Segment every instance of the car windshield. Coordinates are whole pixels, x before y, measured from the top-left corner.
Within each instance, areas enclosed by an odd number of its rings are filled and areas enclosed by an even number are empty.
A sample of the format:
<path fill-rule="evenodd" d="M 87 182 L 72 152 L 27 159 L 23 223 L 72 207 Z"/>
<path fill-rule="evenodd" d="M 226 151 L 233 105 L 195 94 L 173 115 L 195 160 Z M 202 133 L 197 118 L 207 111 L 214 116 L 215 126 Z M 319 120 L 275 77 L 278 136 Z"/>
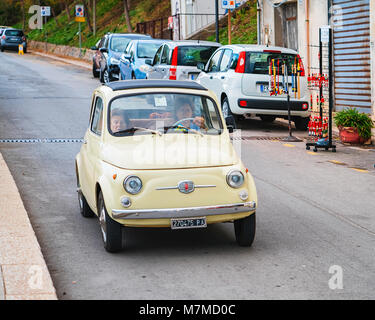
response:
<path fill-rule="evenodd" d="M 297 56 L 292 54 L 273 53 L 263 52 L 248 52 L 247 55 L 245 70 L 245 73 L 254 74 L 268 75 L 270 66 L 270 65 L 274 59 L 276 64 L 279 60 L 280 65 L 284 60 L 286 62 L 289 74 L 291 73 L 293 64 L 296 64 L 295 59 L 297 59 Z"/>
<path fill-rule="evenodd" d="M 108 109 L 108 128 L 111 135 L 118 136 L 125 136 L 141 134 L 169 134 L 173 133 L 196 134 L 202 135 L 204 134 L 217 135 L 221 133 L 223 128 L 220 116 L 215 102 L 206 96 L 185 94 L 169 93 L 149 93 L 145 94 L 126 96 L 120 96 L 112 101 Z"/>
<path fill-rule="evenodd" d="M 179 46 L 178 49 L 178 59 L 177 64 L 179 65 L 190 66 L 197 66 L 198 63 L 202 63 L 205 65 L 213 53 L 217 48 L 217 46 Z"/>
<path fill-rule="evenodd" d="M 124 52 L 128 44 L 131 40 L 131 39 L 123 37 L 112 37 L 110 48 L 112 51 L 119 52 Z"/>
<path fill-rule="evenodd" d="M 13 36 L 22 37 L 23 35 L 23 31 L 17 30 L 6 30 L 5 33 L 6 36 Z"/>
<path fill-rule="evenodd" d="M 161 45 L 163 43 L 159 43 L 149 42 L 151 43 L 144 42 L 140 42 L 142 43 L 138 43 L 137 52 L 137 57 L 140 58 L 152 58 L 154 57 L 156 52 Z"/>

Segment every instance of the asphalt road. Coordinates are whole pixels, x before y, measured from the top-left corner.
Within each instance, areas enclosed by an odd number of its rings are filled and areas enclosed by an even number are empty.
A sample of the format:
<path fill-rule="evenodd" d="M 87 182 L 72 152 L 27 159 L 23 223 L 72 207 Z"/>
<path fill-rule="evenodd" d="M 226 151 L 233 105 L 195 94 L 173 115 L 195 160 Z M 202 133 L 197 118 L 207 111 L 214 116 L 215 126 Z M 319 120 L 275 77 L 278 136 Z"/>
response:
<path fill-rule="evenodd" d="M 40 244 L 60 299 L 375 299 L 375 199 L 374 151 L 362 151 L 339 147 L 337 154 L 322 152 L 314 155 L 306 152 L 302 144 L 294 143 L 290 145 L 262 137 L 279 137 L 288 135 L 286 127 L 277 123 L 268 126 L 256 119 L 242 123 L 243 134 L 249 138 L 241 143 L 243 160 L 255 178 L 259 200 L 257 215 L 257 236 L 251 249 L 236 246 L 232 223 L 214 225 L 202 230 L 125 229 L 127 249 L 117 254 L 108 254 L 103 247 L 97 219 L 84 219 L 79 215 L 74 168 L 74 158 L 80 148 L 80 143 L 73 142 L 47 143 L 0 143 L 0 149 L 15 179 Z M 29 54 L 22 56 L 7 52 L 0 54 L 0 139 L 82 138 L 87 126 L 92 92 L 99 84 L 88 70 Z M 331 277 L 340 274 L 331 266 L 340 266 L 343 272 L 343 288 L 334 290 L 329 287 Z M 350 167 L 367 169 L 367 172 L 355 170 Z M 341 161 L 340 165 L 329 161 Z M 304 136 L 300 131 L 295 135 Z"/>

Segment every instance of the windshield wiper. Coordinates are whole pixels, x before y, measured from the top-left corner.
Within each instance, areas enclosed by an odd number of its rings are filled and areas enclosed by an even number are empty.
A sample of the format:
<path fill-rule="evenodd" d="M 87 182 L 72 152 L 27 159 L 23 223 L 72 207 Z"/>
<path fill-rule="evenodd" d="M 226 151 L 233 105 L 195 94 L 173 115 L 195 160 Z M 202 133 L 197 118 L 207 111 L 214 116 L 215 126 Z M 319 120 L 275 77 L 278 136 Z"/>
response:
<path fill-rule="evenodd" d="M 164 127 L 164 132 L 168 131 L 170 129 L 174 129 L 181 128 L 187 130 L 187 132 L 193 132 L 198 134 L 203 137 L 204 136 L 200 131 L 190 128 L 184 126 L 180 124 L 181 125 L 177 125 L 166 127 Z"/>
<path fill-rule="evenodd" d="M 143 131 L 150 132 L 154 134 L 158 134 L 160 136 L 163 134 L 159 131 L 146 128 L 138 127 L 132 127 L 127 129 L 118 131 L 113 133 L 114 135 L 118 135 L 131 132 L 140 131 L 138 130 Z"/>

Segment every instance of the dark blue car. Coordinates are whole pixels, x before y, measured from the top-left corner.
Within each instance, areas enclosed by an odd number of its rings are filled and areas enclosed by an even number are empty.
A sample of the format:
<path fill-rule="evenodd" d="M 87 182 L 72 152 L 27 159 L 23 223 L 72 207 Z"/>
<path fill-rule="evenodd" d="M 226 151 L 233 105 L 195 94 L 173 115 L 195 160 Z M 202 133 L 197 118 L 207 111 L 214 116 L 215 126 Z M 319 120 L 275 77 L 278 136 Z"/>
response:
<path fill-rule="evenodd" d="M 114 33 L 110 34 L 106 34 L 101 40 L 97 46 L 90 48 L 96 51 L 93 58 L 93 72 L 94 76 L 98 76 L 103 84 L 108 82 L 118 80 L 120 59 L 129 42 L 135 39 L 152 39 L 152 37 L 148 35 L 132 33 Z"/>
<path fill-rule="evenodd" d="M 157 39 L 153 39 L 149 40 L 132 40 L 128 45 L 125 51 L 120 60 L 119 69 L 119 80 L 140 79 L 146 79 L 146 74 L 149 67 L 145 62 L 146 59 L 153 59 L 159 47 L 163 44 L 169 40 Z"/>

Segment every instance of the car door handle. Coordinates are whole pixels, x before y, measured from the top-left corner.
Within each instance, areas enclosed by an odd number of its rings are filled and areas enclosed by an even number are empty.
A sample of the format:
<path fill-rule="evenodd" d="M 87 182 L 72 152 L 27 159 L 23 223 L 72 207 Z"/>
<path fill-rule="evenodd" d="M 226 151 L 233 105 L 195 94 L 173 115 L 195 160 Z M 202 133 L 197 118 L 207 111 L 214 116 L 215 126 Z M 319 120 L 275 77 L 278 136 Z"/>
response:
<path fill-rule="evenodd" d="M 225 79 L 225 76 L 221 76 L 221 79 Z"/>
<path fill-rule="evenodd" d="M 213 76 L 210 76 L 210 79 L 213 79 Z"/>

